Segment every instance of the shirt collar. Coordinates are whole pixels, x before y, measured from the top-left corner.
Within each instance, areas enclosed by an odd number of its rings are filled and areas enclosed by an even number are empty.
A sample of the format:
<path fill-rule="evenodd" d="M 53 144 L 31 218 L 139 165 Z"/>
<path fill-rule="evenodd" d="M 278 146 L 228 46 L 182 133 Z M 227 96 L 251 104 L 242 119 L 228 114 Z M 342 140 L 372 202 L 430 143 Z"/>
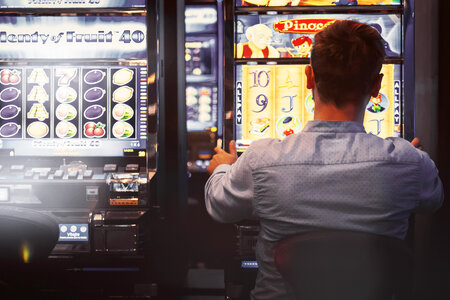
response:
<path fill-rule="evenodd" d="M 317 120 L 313 120 L 307 122 L 302 132 L 344 132 L 351 133 L 366 132 L 364 127 L 362 123 L 354 121 L 329 121 Z"/>

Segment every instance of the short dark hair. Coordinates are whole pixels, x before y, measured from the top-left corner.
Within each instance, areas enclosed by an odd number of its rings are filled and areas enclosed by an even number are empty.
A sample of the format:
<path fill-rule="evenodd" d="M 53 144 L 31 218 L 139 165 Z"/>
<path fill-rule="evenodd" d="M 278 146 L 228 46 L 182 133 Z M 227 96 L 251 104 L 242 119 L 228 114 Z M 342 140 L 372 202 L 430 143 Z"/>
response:
<path fill-rule="evenodd" d="M 350 20 L 338 20 L 328 26 L 320 32 L 316 34 L 311 52 L 311 63 L 315 78 L 315 82 L 322 101 L 326 102 L 333 101 L 338 108 L 351 102 L 356 101 L 369 92 L 375 80 L 381 69 L 385 54 L 383 40 L 378 31 L 371 26 Z"/>

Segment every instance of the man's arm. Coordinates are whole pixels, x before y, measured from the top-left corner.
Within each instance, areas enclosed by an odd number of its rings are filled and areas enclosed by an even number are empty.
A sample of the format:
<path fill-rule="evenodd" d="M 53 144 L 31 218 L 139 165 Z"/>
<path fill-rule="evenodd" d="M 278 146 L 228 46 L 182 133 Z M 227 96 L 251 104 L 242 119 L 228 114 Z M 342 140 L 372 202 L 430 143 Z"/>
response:
<path fill-rule="evenodd" d="M 215 149 L 217 153 L 211 161 L 208 172 L 212 173 L 205 186 L 205 202 L 208 213 L 216 220 L 222 222 L 235 222 L 252 216 L 253 210 L 253 181 L 251 168 L 249 162 L 250 151 L 245 152 L 238 160 L 234 140 L 230 144 L 230 154 L 221 149 Z"/>
<path fill-rule="evenodd" d="M 419 203 L 416 213 L 430 213 L 435 211 L 440 208 L 442 204 L 444 199 L 444 195 L 443 186 L 441 181 L 438 175 L 438 171 L 434 163 L 428 155 L 427 153 L 423 152 L 421 154 L 422 158 L 420 166 L 420 184 L 420 188 Z"/>
<path fill-rule="evenodd" d="M 434 163 L 426 152 L 420 151 L 421 158 L 419 180 L 420 180 L 419 187 L 420 194 L 419 195 L 419 204 L 416 213 L 428 213 L 433 212 L 440 208 L 442 204 L 444 199 L 444 195 L 443 186 L 441 181 L 438 175 L 438 171 Z M 424 150 L 417 137 L 412 140 L 411 144 L 419 150 Z"/>

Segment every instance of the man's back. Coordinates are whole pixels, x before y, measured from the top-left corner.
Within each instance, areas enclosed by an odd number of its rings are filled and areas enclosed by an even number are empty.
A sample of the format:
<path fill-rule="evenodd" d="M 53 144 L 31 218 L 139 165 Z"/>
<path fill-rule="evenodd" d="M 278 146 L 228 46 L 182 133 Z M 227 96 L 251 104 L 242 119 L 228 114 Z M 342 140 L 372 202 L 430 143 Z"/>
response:
<path fill-rule="evenodd" d="M 437 170 L 427 154 L 415 148 L 408 142 L 400 138 L 382 139 L 365 132 L 362 123 L 356 122 L 310 121 L 300 134 L 290 136 L 283 140 L 268 139 L 255 142 L 230 170 L 226 175 L 220 176 L 221 170 L 214 173 L 207 187 L 207 206 L 210 213 L 214 218 L 226 222 L 241 218 L 243 210 L 259 218 L 261 223 L 261 230 L 257 246 L 257 257 L 260 267 L 256 287 L 252 294 L 255 299 L 289 299 L 285 286 L 273 263 L 272 248 L 276 242 L 287 236 L 302 232 L 325 229 L 362 231 L 402 238 L 407 234 L 409 213 L 417 211 L 432 211 L 438 208 L 443 200 L 441 184 L 437 176 Z M 219 205 L 224 205 L 228 209 L 221 209 Z M 220 184 L 214 184 L 215 180 L 220 180 Z"/>
<path fill-rule="evenodd" d="M 310 121 L 301 134 L 288 137 L 284 140 L 263 140 L 253 145 L 252 154 L 249 158 L 254 184 L 254 209 L 263 224 L 262 237 L 269 241 L 277 241 L 286 235 L 317 229 L 356 230 L 391 236 L 403 239 L 406 235 L 408 218 L 410 213 L 422 207 L 427 210 L 438 209 L 440 202 L 432 192 L 440 192 L 438 180 L 434 191 L 421 191 L 421 183 L 429 177 L 431 181 L 437 177 L 437 171 L 426 153 L 416 149 L 408 142 L 400 138 L 382 139 L 365 132 L 361 123 L 353 122 Z"/>

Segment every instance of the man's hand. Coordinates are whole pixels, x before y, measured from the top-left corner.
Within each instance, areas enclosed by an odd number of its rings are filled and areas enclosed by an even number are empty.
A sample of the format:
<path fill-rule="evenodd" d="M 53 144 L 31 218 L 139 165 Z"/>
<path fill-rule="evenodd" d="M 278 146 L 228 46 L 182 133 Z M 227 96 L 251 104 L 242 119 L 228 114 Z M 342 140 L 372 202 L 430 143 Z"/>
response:
<path fill-rule="evenodd" d="M 216 153 L 210 161 L 210 163 L 206 170 L 210 174 L 212 174 L 217 167 L 218 166 L 222 164 L 228 164 L 230 165 L 237 161 L 237 154 L 235 141 L 231 140 L 229 144 L 230 153 L 228 153 L 222 149 L 217 147 L 214 149 Z"/>
<path fill-rule="evenodd" d="M 420 139 L 416 137 L 411 141 L 411 143 L 412 145 L 420 150 L 423 150 L 423 146 L 420 143 Z"/>

